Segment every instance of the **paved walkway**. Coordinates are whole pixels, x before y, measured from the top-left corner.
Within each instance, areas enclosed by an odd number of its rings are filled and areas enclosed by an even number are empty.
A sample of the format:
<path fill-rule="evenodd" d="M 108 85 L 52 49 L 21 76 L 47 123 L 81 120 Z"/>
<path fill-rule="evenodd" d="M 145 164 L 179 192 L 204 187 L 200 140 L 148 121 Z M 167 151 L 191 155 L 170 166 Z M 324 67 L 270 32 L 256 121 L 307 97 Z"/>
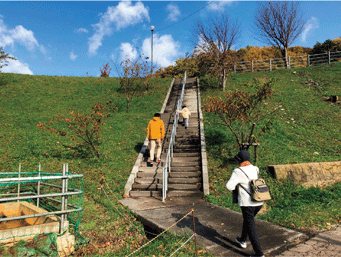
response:
<path fill-rule="evenodd" d="M 322 232 L 306 241 L 291 248 L 283 252 L 274 256 L 293 256 L 297 257 L 310 256 L 337 257 L 341 256 L 341 227 L 339 226 L 329 231 Z"/>
<path fill-rule="evenodd" d="M 196 197 L 183 197 L 166 200 L 164 203 L 160 199 L 152 198 L 126 198 L 121 200 L 122 204 L 130 208 L 137 216 L 140 221 L 155 232 L 161 232 L 172 226 L 191 210 L 194 210 L 196 232 L 198 236 L 197 239 L 198 244 L 216 256 L 248 256 L 254 252 L 249 242 L 248 247 L 244 249 L 239 248 L 235 242 L 235 237 L 239 236 L 241 230 L 242 218 L 241 214 L 206 202 L 202 198 Z M 341 256 L 341 227 L 337 227 L 332 230 L 322 232 L 317 235 L 310 238 L 305 234 L 289 229 L 284 228 L 261 220 L 256 219 L 257 231 L 265 256 L 276 256 L 285 257 L 292 256 L 296 257 L 307 256 L 320 256 L 322 257 Z M 183 220 L 170 229 L 171 232 L 188 236 L 189 234 L 193 233 L 193 225 L 192 216 L 188 216 Z"/>
<path fill-rule="evenodd" d="M 187 235 L 193 233 L 193 220 L 191 215 L 177 223 L 189 211 L 194 210 L 195 224 L 198 244 L 216 256 L 248 256 L 254 253 L 252 247 L 249 242 L 247 249 L 240 249 L 235 242 L 235 237 L 240 236 L 241 230 L 242 218 L 241 214 L 222 207 L 210 204 L 200 197 L 179 197 L 172 199 L 167 199 L 164 203 L 159 199 L 149 197 L 147 198 L 126 198 L 121 200 L 121 203 L 126 206 L 135 213 L 141 222 L 155 232 L 161 232 L 173 226 L 170 231 L 178 234 Z M 257 219 L 256 224 L 258 233 L 264 252 L 269 256 L 273 256 L 272 253 L 281 254 L 293 242 L 303 242 L 309 238 L 305 234 L 292 230 L 288 229 Z M 291 255 L 282 255 L 286 257 Z"/>

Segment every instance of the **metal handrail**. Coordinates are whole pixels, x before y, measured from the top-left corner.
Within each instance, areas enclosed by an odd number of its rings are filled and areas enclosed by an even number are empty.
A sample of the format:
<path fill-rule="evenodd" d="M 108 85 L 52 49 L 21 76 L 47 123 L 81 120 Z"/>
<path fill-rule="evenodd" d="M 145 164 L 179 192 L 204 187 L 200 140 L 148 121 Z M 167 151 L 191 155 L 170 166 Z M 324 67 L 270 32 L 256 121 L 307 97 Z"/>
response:
<path fill-rule="evenodd" d="M 166 160 L 165 165 L 163 168 L 163 176 L 162 197 L 163 203 L 165 199 L 167 194 L 168 186 L 168 172 L 171 172 L 171 158 L 173 158 L 173 153 L 175 141 L 176 132 L 179 118 L 179 113 L 175 111 L 175 114 L 172 131 L 169 143 Z M 181 94 L 179 99 L 178 100 L 176 110 L 180 110 L 182 105 L 183 100 L 186 81 L 187 76 L 185 71 L 182 88 Z"/>

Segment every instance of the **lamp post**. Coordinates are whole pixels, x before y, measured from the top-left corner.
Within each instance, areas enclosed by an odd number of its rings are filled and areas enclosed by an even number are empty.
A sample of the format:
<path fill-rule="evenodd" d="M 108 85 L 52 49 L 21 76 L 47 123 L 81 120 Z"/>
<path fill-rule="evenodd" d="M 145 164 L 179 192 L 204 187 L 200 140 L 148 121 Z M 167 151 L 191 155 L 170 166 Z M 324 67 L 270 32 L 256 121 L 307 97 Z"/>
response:
<path fill-rule="evenodd" d="M 151 77 L 153 77 L 153 34 L 155 27 L 153 26 L 150 27 L 152 33 L 151 36 Z"/>

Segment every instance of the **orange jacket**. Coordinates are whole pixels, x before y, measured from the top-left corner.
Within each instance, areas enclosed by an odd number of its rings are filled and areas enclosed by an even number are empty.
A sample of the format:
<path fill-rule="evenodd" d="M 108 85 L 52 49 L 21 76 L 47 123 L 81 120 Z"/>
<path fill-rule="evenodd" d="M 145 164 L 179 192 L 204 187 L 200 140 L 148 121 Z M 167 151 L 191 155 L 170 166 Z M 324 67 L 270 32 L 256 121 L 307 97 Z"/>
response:
<path fill-rule="evenodd" d="M 163 139 L 165 135 L 164 124 L 162 120 L 158 117 L 153 117 L 153 119 L 148 123 L 147 134 L 148 139 Z"/>

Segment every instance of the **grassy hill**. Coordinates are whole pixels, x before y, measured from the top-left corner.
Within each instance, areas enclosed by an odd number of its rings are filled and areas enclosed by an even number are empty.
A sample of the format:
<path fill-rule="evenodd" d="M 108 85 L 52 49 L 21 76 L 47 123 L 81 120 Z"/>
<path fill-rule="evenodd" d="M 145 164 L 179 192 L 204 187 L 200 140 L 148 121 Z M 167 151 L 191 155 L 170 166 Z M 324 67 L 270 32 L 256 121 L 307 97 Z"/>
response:
<path fill-rule="evenodd" d="M 255 131 L 259 139 L 260 146 L 258 150 L 259 159 L 257 164 L 260 168 L 262 176 L 267 178 L 274 199 L 268 202 L 264 213 L 261 218 L 284 226 L 309 231 L 328 227 L 341 222 L 341 216 L 340 212 L 341 206 L 341 184 L 332 186 L 323 190 L 315 188 L 305 189 L 301 187 L 295 187 L 291 182 L 280 182 L 272 179 L 267 172 L 267 165 L 309 162 L 336 161 L 341 160 L 341 103 L 333 104 L 328 100 L 331 94 L 341 96 L 340 82 L 341 78 L 341 62 L 335 64 L 304 68 L 266 72 L 235 74 L 228 80 L 229 89 L 240 88 L 247 82 L 255 78 L 266 79 L 275 79 L 273 102 L 280 109 L 270 117 L 270 126 L 268 131 L 264 133 L 259 129 L 262 124 L 258 124 Z M 233 157 L 238 151 L 235 140 L 226 127 L 213 124 L 217 117 L 213 114 L 205 113 L 205 131 L 208 151 L 211 194 L 207 198 L 212 202 L 239 211 L 239 207 L 232 204 L 231 194 L 227 192 L 225 186 L 235 166 L 228 163 L 228 159 Z M 209 88 L 201 93 L 203 101 L 209 96 L 217 96 L 221 94 L 221 90 Z M 219 143 L 214 139 L 219 135 Z"/>
<path fill-rule="evenodd" d="M 172 79 L 154 79 L 151 88 L 132 101 L 130 113 L 126 113 L 125 107 L 126 103 L 124 95 L 119 89 L 119 80 L 115 78 L 82 78 L 35 76 L 0 73 L 0 172 L 17 172 L 19 163 L 22 163 L 22 171 L 37 171 L 39 161 L 44 172 L 61 172 L 63 163 L 69 163 L 70 172 L 84 174 L 84 210 L 80 229 L 81 235 L 90 239 L 89 245 L 78 250 L 77 255 L 97 255 L 120 256 L 128 254 L 148 241 L 141 224 L 136 221 L 130 211 L 122 207 L 118 202 L 122 195 L 125 184 L 146 135 L 146 127 L 153 114 L 160 110 Z M 262 174 L 269 181 L 274 199 L 267 204 L 266 211 L 261 218 L 278 224 L 307 231 L 317 227 L 326 228 L 341 222 L 341 186 L 337 185 L 323 190 L 295 187 L 291 182 L 277 182 L 267 175 L 267 165 L 316 161 L 325 161 L 340 160 L 341 146 L 340 126 L 341 128 L 340 105 L 325 101 L 332 93 L 341 96 L 340 80 L 341 63 L 331 65 L 269 72 L 234 74 L 228 81 L 228 88 L 233 89 L 241 86 L 255 77 L 276 79 L 274 100 L 281 109 L 272 116 L 270 130 L 263 134 L 258 131 L 260 144 L 258 165 Z M 111 99 L 118 110 L 111 112 L 103 128 L 101 143 L 99 149 L 103 158 L 99 160 L 94 156 L 81 154 L 75 151 L 71 137 L 61 137 L 37 127 L 38 121 L 47 124 L 59 114 L 68 115 L 70 106 L 82 113 L 89 112 L 94 104 L 100 102 L 105 103 Z M 209 163 L 210 194 L 207 198 L 210 202 L 239 211 L 237 206 L 231 204 L 231 194 L 224 188 L 234 166 L 226 161 L 235 155 L 237 150 L 231 134 L 226 128 L 214 124 L 215 116 L 204 112 L 206 137 Z M 176 237 L 166 236 L 151 244 L 143 252 L 145 256 L 159 253 L 168 256 L 180 243 Z M 204 88 L 201 93 L 203 100 L 207 97 L 221 94 L 220 89 Z M 99 190 L 102 175 L 112 190 L 101 196 Z M 184 248 L 180 254 L 193 256 L 193 247 L 189 246 Z M 210 254 L 201 251 L 201 256 Z M 219 136 L 219 143 L 213 139 Z"/>

